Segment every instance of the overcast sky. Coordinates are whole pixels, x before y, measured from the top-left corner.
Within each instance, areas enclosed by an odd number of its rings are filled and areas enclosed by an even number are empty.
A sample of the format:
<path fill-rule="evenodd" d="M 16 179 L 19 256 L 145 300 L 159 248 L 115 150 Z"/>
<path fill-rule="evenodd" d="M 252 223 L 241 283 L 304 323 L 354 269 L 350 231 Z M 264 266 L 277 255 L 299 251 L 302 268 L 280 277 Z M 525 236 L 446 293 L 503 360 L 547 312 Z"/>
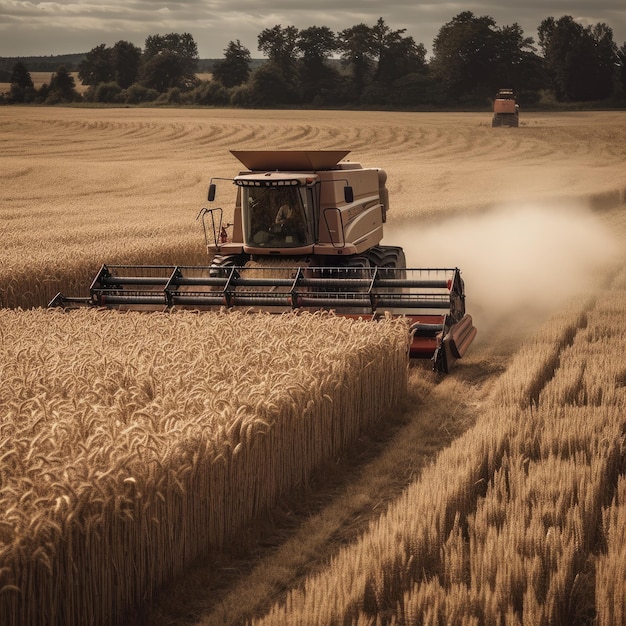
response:
<path fill-rule="evenodd" d="M 459 0 L 455 2 L 421 2 L 417 0 L 73 0 L 44 1 L 0 0 L 0 56 L 35 56 L 86 52 L 100 44 L 111 46 L 120 40 L 130 41 L 142 49 L 148 35 L 189 32 L 197 42 L 200 58 L 221 58 L 228 42 L 238 40 L 250 50 L 252 57 L 262 57 L 257 48 L 257 36 L 264 29 L 279 24 L 284 27 L 291 25 L 301 29 L 311 26 L 328 26 L 334 33 L 363 22 L 371 27 L 380 16 L 391 29 L 407 29 L 405 34 L 426 47 L 429 56 L 432 51 L 432 44 L 441 26 L 463 11 L 471 11 L 476 16 L 491 16 L 499 27 L 518 23 L 527 37 L 537 38 L 537 26 L 547 17 L 571 16 L 585 25 L 603 22 L 613 29 L 614 40 L 620 47 L 626 40 L 626 0 Z"/>

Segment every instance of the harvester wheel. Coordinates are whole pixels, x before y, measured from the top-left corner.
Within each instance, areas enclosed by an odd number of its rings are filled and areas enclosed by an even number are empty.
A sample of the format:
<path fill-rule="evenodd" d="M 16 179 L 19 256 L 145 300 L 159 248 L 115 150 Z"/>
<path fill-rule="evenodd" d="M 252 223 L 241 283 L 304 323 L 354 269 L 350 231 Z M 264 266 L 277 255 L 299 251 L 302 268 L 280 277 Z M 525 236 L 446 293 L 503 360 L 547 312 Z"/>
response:
<path fill-rule="evenodd" d="M 406 269 L 406 261 L 404 252 L 402 248 L 393 246 L 376 246 L 367 251 L 367 255 L 369 259 L 371 266 L 377 267 L 383 269 Z M 397 275 L 394 271 L 394 276 Z"/>
<path fill-rule="evenodd" d="M 217 268 L 221 270 L 237 266 L 244 266 L 248 259 L 248 255 L 224 255 L 216 254 L 211 260 L 210 268 Z M 213 271 L 210 269 L 209 272 L 210 276 L 220 275 L 220 271 Z"/>
<path fill-rule="evenodd" d="M 211 266 L 218 267 L 244 266 L 248 259 L 248 255 L 237 255 L 233 254 L 229 255 L 224 255 L 216 254 L 211 261 Z"/>
<path fill-rule="evenodd" d="M 371 265 L 371 263 L 367 256 L 363 255 L 356 255 L 354 256 L 345 258 L 342 266 L 350 268 L 369 268 Z"/>

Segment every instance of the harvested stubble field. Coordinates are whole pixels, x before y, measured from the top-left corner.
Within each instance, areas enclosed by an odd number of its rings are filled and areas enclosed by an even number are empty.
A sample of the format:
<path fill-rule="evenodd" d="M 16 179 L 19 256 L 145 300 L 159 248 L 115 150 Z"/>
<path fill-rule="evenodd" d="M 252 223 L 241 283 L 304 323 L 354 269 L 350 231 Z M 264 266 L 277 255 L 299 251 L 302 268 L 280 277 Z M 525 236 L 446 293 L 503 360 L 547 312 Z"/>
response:
<path fill-rule="evenodd" d="M 0 518 L 0 614 L 2 623 L 111 623 L 141 599 L 151 600 L 125 620 L 154 624 L 447 624 L 618 624 L 626 616 L 624 411 L 626 403 L 626 276 L 623 269 L 626 245 L 626 113 L 523 114 L 520 129 L 490 129 L 490 114 L 451 114 L 186 110 L 7 108 L 0 109 L 1 199 L 0 306 L 13 309 L 42 306 L 60 288 L 71 294 L 86 286 L 101 262 L 203 263 L 202 234 L 195 217 L 204 200 L 208 176 L 231 176 L 238 167 L 228 149 L 352 149 L 350 158 L 386 169 L 391 201 L 386 242 L 404 245 L 410 266 L 460 266 L 479 337 L 451 376 L 439 378 L 417 363 L 404 367 L 402 329 L 398 324 L 358 327 L 324 316 L 262 320 L 260 326 L 214 315 L 140 316 L 98 312 L 1 311 Z"/>

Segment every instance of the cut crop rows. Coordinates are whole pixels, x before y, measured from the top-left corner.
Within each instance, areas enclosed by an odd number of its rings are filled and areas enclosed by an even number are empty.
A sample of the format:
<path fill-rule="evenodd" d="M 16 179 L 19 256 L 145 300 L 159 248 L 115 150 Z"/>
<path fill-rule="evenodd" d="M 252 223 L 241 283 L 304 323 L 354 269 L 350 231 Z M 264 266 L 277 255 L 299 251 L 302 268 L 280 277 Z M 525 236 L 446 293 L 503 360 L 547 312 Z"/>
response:
<path fill-rule="evenodd" d="M 342 550 L 326 569 L 308 578 L 301 589 L 293 590 L 264 617 L 254 621 L 254 625 L 373 624 L 585 624 L 597 618 L 599 624 L 620 624 L 626 614 L 624 551 L 624 446 L 626 395 L 625 339 L 622 319 L 626 305 L 626 273 L 622 270 L 608 295 L 576 304 L 553 318 L 522 348 L 498 383 L 485 413 L 473 428 L 455 441 L 355 544 Z"/>

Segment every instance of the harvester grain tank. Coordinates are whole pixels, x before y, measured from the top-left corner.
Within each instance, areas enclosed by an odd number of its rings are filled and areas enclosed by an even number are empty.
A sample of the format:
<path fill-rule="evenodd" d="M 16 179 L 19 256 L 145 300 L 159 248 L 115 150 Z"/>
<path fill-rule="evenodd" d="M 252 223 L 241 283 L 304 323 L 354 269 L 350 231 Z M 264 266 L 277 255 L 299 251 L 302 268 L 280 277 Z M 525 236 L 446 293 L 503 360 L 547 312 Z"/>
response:
<path fill-rule="evenodd" d="M 350 151 L 304 151 L 231 151 L 244 167 L 234 178 L 212 178 L 209 184 L 208 199 L 212 206 L 225 185 L 234 187 L 235 192 L 227 223 L 222 207 L 203 208 L 198 216 L 202 221 L 209 262 L 207 266 L 135 266 L 103 265 L 92 282 L 88 298 L 69 298 L 60 294 L 49 304 L 68 308 L 84 305 L 133 308 L 244 308 L 251 311 L 332 310 L 337 314 L 378 320 L 381 316 L 402 316 L 408 319 L 412 339 L 410 357 L 432 359 L 436 371 L 447 372 L 452 362 L 463 356 L 477 333 L 470 315 L 466 314 L 464 284 L 458 268 L 407 268 L 403 248 L 381 244 L 389 203 L 385 171 L 345 160 Z"/>
<path fill-rule="evenodd" d="M 515 95 L 512 89 L 500 89 L 497 93 L 494 102 L 492 122 L 492 127 L 519 127 L 519 106 L 517 103 Z"/>

